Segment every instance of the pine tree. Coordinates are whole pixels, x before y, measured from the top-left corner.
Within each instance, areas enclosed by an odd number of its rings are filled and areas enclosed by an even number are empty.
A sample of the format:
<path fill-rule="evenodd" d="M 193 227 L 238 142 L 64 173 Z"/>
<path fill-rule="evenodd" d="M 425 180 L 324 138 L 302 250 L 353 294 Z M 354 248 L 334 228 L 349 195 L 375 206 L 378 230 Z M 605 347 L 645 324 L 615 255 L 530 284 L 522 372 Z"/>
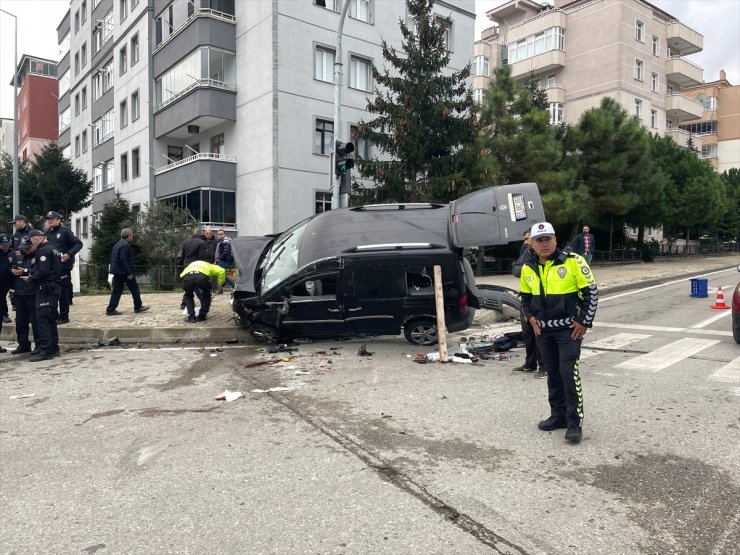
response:
<path fill-rule="evenodd" d="M 103 266 L 110 264 L 111 250 L 120 237 L 120 233 L 123 228 L 132 226 L 132 217 L 130 204 L 118 191 L 112 200 L 104 205 L 99 221 L 92 226 L 92 235 L 94 242 L 90 249 L 90 263 Z"/>
<path fill-rule="evenodd" d="M 30 162 L 21 159 L 18 164 L 19 186 L 19 211 L 28 217 L 30 221 L 37 222 L 44 214 L 40 199 L 35 195 L 35 189 L 31 185 L 29 172 Z M 13 158 L 8 152 L 3 151 L 0 155 L 0 222 L 9 222 L 13 217 L 12 209 L 13 203 Z"/>
<path fill-rule="evenodd" d="M 458 71 L 450 71 L 447 67 L 451 57 L 446 45 L 447 25 L 444 20 L 435 17 L 432 11 L 433 0 L 407 0 L 407 9 L 412 24 L 399 20 L 402 37 L 401 52 L 382 41 L 383 56 L 393 69 L 372 67 L 373 77 L 378 86 L 376 97 L 368 102 L 367 111 L 376 118 L 358 125 L 358 137 L 369 141 L 379 153 L 370 160 L 358 160 L 357 166 L 362 177 L 373 180 L 374 188 L 359 188 L 360 196 L 367 202 L 447 201 L 469 190 L 472 185 L 474 152 L 471 146 L 476 136 L 476 120 L 472 92 L 466 82 L 470 74 L 470 66 Z"/>
<path fill-rule="evenodd" d="M 164 264 L 175 265 L 179 256 L 183 241 L 192 235 L 193 226 L 197 223 L 188 210 L 177 207 L 170 203 L 159 201 L 146 205 L 146 209 L 142 214 L 141 222 L 137 227 L 138 233 L 137 242 L 145 253 L 150 264 Z"/>

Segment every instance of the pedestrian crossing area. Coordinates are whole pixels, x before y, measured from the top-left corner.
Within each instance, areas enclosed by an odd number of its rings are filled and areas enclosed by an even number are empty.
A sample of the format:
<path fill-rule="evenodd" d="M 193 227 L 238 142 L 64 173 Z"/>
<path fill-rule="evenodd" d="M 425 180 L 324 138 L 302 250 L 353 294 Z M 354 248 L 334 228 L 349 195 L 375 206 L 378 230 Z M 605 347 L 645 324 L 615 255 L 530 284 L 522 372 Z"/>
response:
<path fill-rule="evenodd" d="M 591 341 L 586 336 L 581 352 L 581 361 L 602 357 L 611 352 L 619 352 L 623 354 L 634 355 L 622 362 L 615 365 L 615 369 L 633 370 L 651 373 L 665 371 L 691 357 L 707 353 L 707 350 L 719 344 L 721 340 L 702 337 L 685 337 L 675 340 L 667 339 L 668 343 L 652 348 L 646 346 L 654 344 L 648 341 L 655 338 L 654 334 L 619 332 Z M 740 387 L 740 355 L 729 361 L 717 361 L 718 368 L 714 369 L 707 379 L 711 381 L 729 383 Z M 642 331 L 651 326 L 637 326 L 631 325 L 630 328 Z M 599 324 L 601 328 L 618 327 L 612 324 Z M 734 351 L 737 347 L 733 344 L 729 346 Z M 668 331 L 663 326 L 659 331 Z M 709 357 L 712 362 L 718 359 Z M 676 327 L 676 331 L 684 330 Z"/>

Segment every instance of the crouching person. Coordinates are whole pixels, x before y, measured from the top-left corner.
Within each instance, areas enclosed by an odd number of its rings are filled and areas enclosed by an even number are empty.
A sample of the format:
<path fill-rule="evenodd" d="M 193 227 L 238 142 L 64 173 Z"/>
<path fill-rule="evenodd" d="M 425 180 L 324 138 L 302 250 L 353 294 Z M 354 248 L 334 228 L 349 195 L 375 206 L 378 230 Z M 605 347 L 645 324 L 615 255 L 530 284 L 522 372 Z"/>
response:
<path fill-rule="evenodd" d="M 211 279 L 215 276 L 219 289 L 221 289 L 226 279 L 226 273 L 225 269 L 205 261 L 197 260 L 186 266 L 180 276 L 183 280 L 184 300 L 188 315 L 186 319 L 187 323 L 193 323 L 197 321 L 205 321 L 210 308 L 211 300 L 212 283 Z M 194 296 L 197 296 L 200 303 L 200 308 L 198 317 L 195 316 L 195 307 Z"/>

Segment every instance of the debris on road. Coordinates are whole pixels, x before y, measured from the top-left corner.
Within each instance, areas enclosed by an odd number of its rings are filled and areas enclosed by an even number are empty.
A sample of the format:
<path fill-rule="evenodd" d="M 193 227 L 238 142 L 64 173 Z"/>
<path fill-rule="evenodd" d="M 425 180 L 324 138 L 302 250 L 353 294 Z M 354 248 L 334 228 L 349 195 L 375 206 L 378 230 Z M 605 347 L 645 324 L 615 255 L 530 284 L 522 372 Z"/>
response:
<path fill-rule="evenodd" d="M 250 391 L 253 393 L 259 393 L 280 392 L 286 392 L 291 391 L 291 387 L 287 387 L 277 386 L 279 387 L 274 387 L 264 390 L 266 389 L 256 389 Z"/>
<path fill-rule="evenodd" d="M 214 400 L 224 400 L 227 402 L 231 402 L 244 396 L 241 392 L 235 391 L 224 390 L 224 392 L 216 396 Z"/>
<path fill-rule="evenodd" d="M 366 344 L 362 344 L 358 350 L 357 354 L 359 355 L 357 356 L 371 356 L 375 353 L 367 351 L 366 346 Z"/>
<path fill-rule="evenodd" d="M 30 398 L 35 397 L 35 393 L 29 393 L 31 394 L 27 394 L 13 395 L 8 398 L 11 400 Z"/>

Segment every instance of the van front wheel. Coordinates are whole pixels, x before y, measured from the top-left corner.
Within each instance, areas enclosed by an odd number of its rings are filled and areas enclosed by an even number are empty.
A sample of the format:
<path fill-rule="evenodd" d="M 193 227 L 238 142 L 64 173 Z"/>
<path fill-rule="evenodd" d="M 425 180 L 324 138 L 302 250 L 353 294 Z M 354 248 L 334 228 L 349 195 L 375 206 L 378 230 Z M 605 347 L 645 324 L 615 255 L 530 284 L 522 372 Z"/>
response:
<path fill-rule="evenodd" d="M 404 325 L 404 334 L 408 342 L 415 345 L 427 346 L 436 344 L 438 340 L 436 323 L 433 319 L 424 319 L 413 320 Z"/>
<path fill-rule="evenodd" d="M 259 342 L 264 343 L 279 343 L 282 337 L 274 327 L 267 325 L 257 324 L 250 327 L 249 330 L 250 334 Z"/>

